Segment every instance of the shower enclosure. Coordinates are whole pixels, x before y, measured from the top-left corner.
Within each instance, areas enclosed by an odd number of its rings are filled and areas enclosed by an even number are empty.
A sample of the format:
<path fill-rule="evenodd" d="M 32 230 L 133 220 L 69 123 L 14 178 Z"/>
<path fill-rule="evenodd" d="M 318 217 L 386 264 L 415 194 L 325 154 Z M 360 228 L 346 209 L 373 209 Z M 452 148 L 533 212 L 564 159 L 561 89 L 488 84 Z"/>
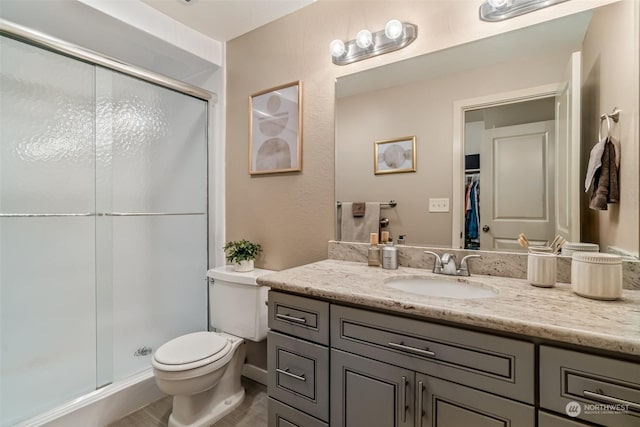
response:
<path fill-rule="evenodd" d="M 151 351 L 175 336 L 207 329 L 207 127 L 208 103 L 205 95 L 190 94 L 143 79 L 144 72 L 132 76 L 92 62 L 87 56 L 78 59 L 5 32 L 0 36 L 0 427 L 8 426 L 149 368 Z"/>

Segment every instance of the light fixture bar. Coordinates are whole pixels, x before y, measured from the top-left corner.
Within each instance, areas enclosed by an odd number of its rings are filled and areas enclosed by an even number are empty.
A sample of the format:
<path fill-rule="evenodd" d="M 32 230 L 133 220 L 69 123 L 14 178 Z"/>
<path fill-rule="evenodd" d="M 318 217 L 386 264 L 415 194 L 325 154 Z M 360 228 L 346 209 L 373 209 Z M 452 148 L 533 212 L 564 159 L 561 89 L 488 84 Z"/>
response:
<path fill-rule="evenodd" d="M 480 7 L 480 20 L 491 22 L 496 22 L 505 20 L 540 9 L 560 3 L 564 2 L 569 0 L 507 0 L 504 5 L 497 6 L 493 6 L 489 0 L 486 0 Z"/>
<path fill-rule="evenodd" d="M 391 52 L 405 47 L 414 41 L 417 36 L 417 26 L 409 23 L 402 23 L 403 29 L 402 33 L 397 39 L 391 39 L 387 37 L 384 29 L 376 32 L 372 34 L 372 42 L 370 46 L 362 48 L 357 45 L 356 40 L 351 40 L 344 43 L 345 50 L 343 54 L 339 56 L 332 56 L 332 62 L 337 65 L 345 65 L 379 55 Z"/>

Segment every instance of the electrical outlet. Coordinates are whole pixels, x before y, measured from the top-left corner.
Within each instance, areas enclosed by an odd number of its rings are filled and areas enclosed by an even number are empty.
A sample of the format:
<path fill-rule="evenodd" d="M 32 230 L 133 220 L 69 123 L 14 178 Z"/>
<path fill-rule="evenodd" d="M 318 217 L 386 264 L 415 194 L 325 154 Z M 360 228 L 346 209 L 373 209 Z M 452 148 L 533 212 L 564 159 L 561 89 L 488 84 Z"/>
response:
<path fill-rule="evenodd" d="M 449 199 L 447 198 L 430 198 L 429 201 L 429 212 L 449 212 Z"/>

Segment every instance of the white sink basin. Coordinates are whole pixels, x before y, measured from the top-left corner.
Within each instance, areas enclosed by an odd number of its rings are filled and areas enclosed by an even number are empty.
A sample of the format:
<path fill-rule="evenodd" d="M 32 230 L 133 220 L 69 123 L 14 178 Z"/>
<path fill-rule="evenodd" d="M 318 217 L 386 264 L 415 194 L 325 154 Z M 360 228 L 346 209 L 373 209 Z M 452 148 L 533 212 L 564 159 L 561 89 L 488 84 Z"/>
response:
<path fill-rule="evenodd" d="M 443 278 L 427 276 L 401 276 L 389 278 L 385 281 L 385 285 L 389 288 L 411 293 L 425 296 L 440 297 L 460 299 L 466 299 L 489 298 L 497 295 L 496 289 L 490 286 L 460 278 Z"/>

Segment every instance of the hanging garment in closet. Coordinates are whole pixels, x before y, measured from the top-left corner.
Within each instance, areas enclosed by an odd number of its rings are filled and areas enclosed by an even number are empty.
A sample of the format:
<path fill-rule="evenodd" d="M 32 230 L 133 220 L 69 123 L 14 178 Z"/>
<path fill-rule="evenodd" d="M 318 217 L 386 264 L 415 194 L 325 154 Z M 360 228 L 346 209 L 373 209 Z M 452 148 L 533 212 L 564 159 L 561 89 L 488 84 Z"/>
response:
<path fill-rule="evenodd" d="M 478 235 L 479 225 L 478 181 L 473 181 L 468 187 L 466 203 L 465 222 L 465 234 L 467 238 L 476 239 L 480 236 Z"/>

